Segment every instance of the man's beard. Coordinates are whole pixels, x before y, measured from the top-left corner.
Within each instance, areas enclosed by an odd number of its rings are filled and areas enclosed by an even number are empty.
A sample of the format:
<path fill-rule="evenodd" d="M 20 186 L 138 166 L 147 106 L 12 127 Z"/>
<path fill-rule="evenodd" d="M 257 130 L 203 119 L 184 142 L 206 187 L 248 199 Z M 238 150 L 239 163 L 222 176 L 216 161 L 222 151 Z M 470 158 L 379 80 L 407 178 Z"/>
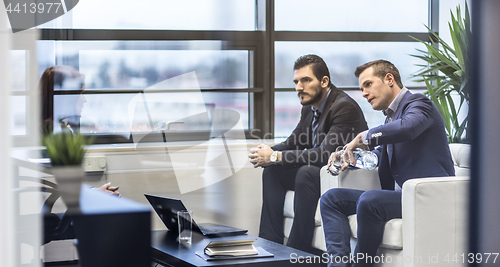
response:
<path fill-rule="evenodd" d="M 305 106 L 306 105 L 310 105 L 317 102 L 321 100 L 322 96 L 322 93 L 321 88 L 318 88 L 317 92 L 316 90 L 316 95 L 314 95 L 311 99 L 307 100 L 301 100 L 301 104 Z M 302 95 L 307 95 L 311 96 L 310 94 L 306 94 L 302 93 Z M 300 94 L 298 94 L 298 95 L 300 99 Z"/>

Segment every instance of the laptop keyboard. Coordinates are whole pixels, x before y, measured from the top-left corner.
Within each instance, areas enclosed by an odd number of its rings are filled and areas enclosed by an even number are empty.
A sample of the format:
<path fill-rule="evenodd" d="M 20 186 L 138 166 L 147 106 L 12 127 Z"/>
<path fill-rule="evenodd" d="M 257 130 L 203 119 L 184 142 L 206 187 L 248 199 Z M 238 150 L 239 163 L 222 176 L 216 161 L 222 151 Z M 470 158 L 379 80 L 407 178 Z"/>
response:
<path fill-rule="evenodd" d="M 225 227 L 221 226 L 213 227 L 199 226 L 200 230 L 206 235 L 212 234 L 223 233 L 227 232 L 233 229 L 234 228 Z"/>

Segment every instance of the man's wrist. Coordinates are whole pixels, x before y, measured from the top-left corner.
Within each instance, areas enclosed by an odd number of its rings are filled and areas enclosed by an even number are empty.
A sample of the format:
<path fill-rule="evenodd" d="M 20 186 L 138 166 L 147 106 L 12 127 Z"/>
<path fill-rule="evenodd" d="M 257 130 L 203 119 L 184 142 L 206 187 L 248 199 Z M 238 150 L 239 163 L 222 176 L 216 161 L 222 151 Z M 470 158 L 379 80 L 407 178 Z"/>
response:
<path fill-rule="evenodd" d="M 369 130 L 364 130 L 366 131 L 361 132 L 361 142 L 366 145 L 369 145 L 368 138 L 367 139 Z"/>
<path fill-rule="evenodd" d="M 273 153 L 269 156 L 269 160 L 272 164 L 276 164 L 277 160 L 277 155 L 278 151 L 273 151 Z"/>
<path fill-rule="evenodd" d="M 281 159 L 282 153 L 281 151 L 274 151 L 270 156 L 269 161 L 273 164 L 277 164 L 281 163 Z"/>

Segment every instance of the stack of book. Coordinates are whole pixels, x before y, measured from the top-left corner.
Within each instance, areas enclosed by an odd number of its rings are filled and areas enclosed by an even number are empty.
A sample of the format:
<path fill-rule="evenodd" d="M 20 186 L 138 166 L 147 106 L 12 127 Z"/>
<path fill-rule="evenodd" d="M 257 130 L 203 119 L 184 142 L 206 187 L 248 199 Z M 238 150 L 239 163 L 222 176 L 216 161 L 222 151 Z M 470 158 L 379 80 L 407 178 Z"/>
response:
<path fill-rule="evenodd" d="M 256 247 L 252 244 L 257 240 L 255 239 L 242 239 L 238 240 L 212 241 L 205 247 L 203 252 L 196 252 L 197 255 L 207 261 L 229 259 L 255 258 L 268 257 L 273 257 L 274 255 L 268 252 L 260 247 Z"/>
<path fill-rule="evenodd" d="M 206 255 L 211 256 L 242 256 L 257 255 L 258 253 L 257 249 L 252 245 L 257 239 L 247 239 L 243 240 L 239 240 L 219 241 L 212 241 L 206 246 L 204 251 Z"/>

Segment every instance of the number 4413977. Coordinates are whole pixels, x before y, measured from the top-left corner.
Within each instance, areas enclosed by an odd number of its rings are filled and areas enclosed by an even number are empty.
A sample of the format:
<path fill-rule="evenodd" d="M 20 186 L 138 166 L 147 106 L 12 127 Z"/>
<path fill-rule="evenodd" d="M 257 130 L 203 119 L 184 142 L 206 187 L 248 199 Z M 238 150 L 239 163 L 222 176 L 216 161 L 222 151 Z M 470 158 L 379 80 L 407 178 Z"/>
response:
<path fill-rule="evenodd" d="M 43 12 L 50 13 L 51 11 L 57 14 L 60 7 L 61 7 L 61 3 L 29 3 L 31 4 L 25 3 L 23 4 L 17 3 L 14 7 L 12 3 L 8 3 L 10 4 L 6 7 L 6 12 L 10 13 L 14 12 L 18 14 L 21 13 L 33 13 L 31 14 L 38 13 L 45 13 Z"/>
<path fill-rule="evenodd" d="M 444 261 L 448 263 L 452 262 L 473 263 L 496 263 L 497 258 L 499 255 L 499 253 L 464 253 L 460 254 L 454 254 L 454 256 L 449 254 L 448 253 L 444 259 Z"/>

